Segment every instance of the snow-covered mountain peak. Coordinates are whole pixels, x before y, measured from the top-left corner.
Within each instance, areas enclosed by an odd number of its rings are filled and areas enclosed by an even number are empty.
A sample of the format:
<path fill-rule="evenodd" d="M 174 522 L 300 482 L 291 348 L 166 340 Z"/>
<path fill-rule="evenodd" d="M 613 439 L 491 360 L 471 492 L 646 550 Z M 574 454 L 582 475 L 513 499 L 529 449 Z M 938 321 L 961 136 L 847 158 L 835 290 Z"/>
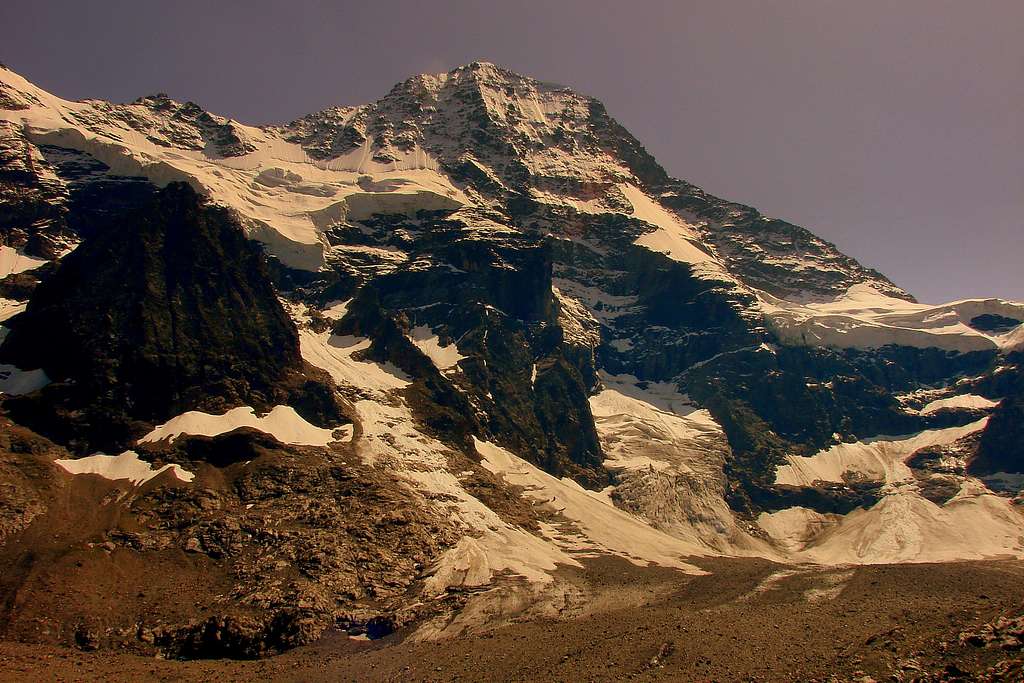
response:
<path fill-rule="evenodd" d="M 563 580 L 557 566 L 578 566 L 587 555 L 694 571 L 691 555 L 754 555 L 776 561 L 820 564 L 947 560 L 1024 554 L 1020 444 L 1024 443 L 1024 303 L 970 299 L 931 307 L 806 230 L 670 177 L 597 100 L 481 62 L 401 82 L 375 103 L 330 108 L 282 126 L 249 127 L 192 104 L 153 94 L 127 104 L 63 100 L 7 70 L 0 71 L 0 428 L 12 424 L 32 438 L 7 453 L 9 481 L 37 498 L 64 501 L 65 478 L 98 476 L 141 489 L 146 505 L 124 509 L 129 533 L 109 533 L 126 552 L 178 549 L 203 554 L 233 577 L 231 591 L 216 590 L 258 612 L 270 635 L 297 617 L 317 633 L 348 622 L 354 610 L 396 623 L 438 617 L 438 624 L 466 604 L 458 597 L 507 584 L 529 591 L 503 604 L 526 604 Z M 98 505 L 113 504 L 105 488 L 70 486 Z M 50 473 L 35 489 L 10 472 Z"/>
<path fill-rule="evenodd" d="M 178 179 L 236 211 L 249 224 L 251 233 L 288 267 L 310 270 L 322 268 L 330 248 L 325 233 L 349 215 L 353 195 L 382 208 L 383 194 L 398 193 L 405 212 L 452 202 L 500 212 L 515 228 L 576 240 L 575 225 L 603 216 L 634 241 L 757 297 L 758 290 L 787 301 L 831 300 L 857 285 L 869 285 L 885 296 L 913 299 L 882 275 L 865 268 L 804 228 L 760 215 L 755 209 L 716 198 L 686 182 L 671 178 L 637 140 L 608 114 L 602 103 L 561 86 L 544 83 L 486 62 L 475 62 L 443 74 L 423 74 L 406 79 L 375 103 L 352 107 L 333 107 L 301 118 L 285 126 L 250 127 L 162 95 L 143 97 L 127 105 L 98 101 L 70 102 L 53 96 L 8 69 L 0 71 L 0 117 L 19 128 L 30 142 L 75 149 L 97 158 L 115 174 L 146 177 L 160 185 Z"/>
<path fill-rule="evenodd" d="M 363 146 L 372 158 L 381 160 L 396 159 L 416 146 L 423 148 L 445 165 L 454 168 L 465 163 L 481 164 L 498 179 L 504 190 L 525 190 L 531 174 L 586 178 L 595 181 L 629 178 L 633 175 L 626 165 L 607 152 L 612 144 L 601 140 L 591 119 L 594 101 L 561 87 L 548 85 L 487 63 L 473 63 L 442 75 L 417 75 L 399 84 L 377 102 L 352 109 L 334 108 L 304 117 L 282 129 L 284 136 L 302 145 L 315 159 L 335 159 Z M 574 155 L 574 164 L 558 157 L 564 154 Z"/>

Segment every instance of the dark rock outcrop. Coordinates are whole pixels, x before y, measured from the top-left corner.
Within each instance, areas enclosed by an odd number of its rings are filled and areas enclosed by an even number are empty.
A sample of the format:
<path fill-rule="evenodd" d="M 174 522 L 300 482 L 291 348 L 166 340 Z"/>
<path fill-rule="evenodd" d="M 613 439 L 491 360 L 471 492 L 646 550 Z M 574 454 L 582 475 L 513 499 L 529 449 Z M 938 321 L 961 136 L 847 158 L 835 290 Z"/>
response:
<path fill-rule="evenodd" d="M 968 472 L 976 476 L 997 473 L 1024 473 L 1024 395 L 1015 395 L 1004 399 L 994 410 L 984 431 L 981 436 L 976 457 L 968 463 Z"/>
<path fill-rule="evenodd" d="M 8 402 L 10 411 L 49 433 L 64 427 L 93 445 L 106 445 L 131 431 L 130 421 L 160 421 L 190 409 L 221 410 L 238 404 L 264 408 L 285 401 L 306 382 L 295 326 L 279 304 L 260 253 L 224 209 L 206 205 L 186 184 L 171 184 L 138 210 L 128 211 L 65 258 L 55 274 L 36 289 L 26 312 L 10 322 L 12 329 L 0 351 L 4 360 L 24 368 L 42 367 L 54 382 L 37 397 Z M 328 391 L 321 390 L 320 417 L 339 418 Z M 68 418 L 47 426 L 54 411 Z M 109 432 L 105 425 L 121 425 Z"/>

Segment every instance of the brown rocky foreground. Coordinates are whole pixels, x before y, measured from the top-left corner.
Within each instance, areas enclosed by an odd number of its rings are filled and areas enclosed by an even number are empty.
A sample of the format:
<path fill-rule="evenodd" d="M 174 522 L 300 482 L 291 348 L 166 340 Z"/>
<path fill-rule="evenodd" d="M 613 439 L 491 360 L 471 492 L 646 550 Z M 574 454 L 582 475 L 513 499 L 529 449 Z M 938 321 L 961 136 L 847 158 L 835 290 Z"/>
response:
<path fill-rule="evenodd" d="M 357 640 L 333 631 L 314 644 L 268 659 L 249 661 L 214 660 L 172 661 L 99 650 L 94 652 L 11 642 L 0 643 L 0 680 L 250 681 L 255 680 L 320 681 L 853 681 L 1024 680 L 1021 667 L 1024 614 L 1024 562 L 1005 561 L 840 568 L 785 567 L 758 560 L 709 560 L 697 562 L 711 573 L 694 577 L 659 568 L 639 568 L 617 558 L 587 559 L 585 570 L 565 570 L 565 580 L 588 588 L 589 598 L 567 601 L 559 617 L 507 623 L 478 634 L 439 642 L 414 642 L 405 630 L 376 641 Z"/>

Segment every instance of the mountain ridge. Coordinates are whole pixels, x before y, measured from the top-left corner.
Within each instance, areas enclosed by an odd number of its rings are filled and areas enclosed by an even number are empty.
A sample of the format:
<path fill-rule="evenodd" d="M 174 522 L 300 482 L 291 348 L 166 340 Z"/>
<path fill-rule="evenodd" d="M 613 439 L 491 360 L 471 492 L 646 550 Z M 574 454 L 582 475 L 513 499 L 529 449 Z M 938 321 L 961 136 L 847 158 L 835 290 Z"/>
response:
<path fill-rule="evenodd" d="M 605 113 L 604 107 L 595 99 L 579 95 L 565 87 L 548 85 L 544 95 L 557 96 L 552 106 L 570 110 L 569 120 L 580 140 L 574 140 L 567 126 L 550 125 L 536 100 L 531 113 L 522 104 L 512 119 L 494 107 L 497 86 L 525 90 L 525 99 L 536 99 L 540 82 L 487 63 L 478 62 L 438 76 L 419 75 L 399 84 L 385 97 L 373 104 L 354 107 L 329 109 L 298 119 L 287 126 L 267 126 L 258 130 L 283 131 L 286 138 L 298 142 L 316 159 L 337 159 L 361 145 L 371 144 L 369 158 L 394 163 L 421 142 L 425 132 L 410 129 L 410 119 L 400 117 L 409 97 L 421 98 L 412 103 L 412 114 L 421 114 L 424 96 L 437 97 L 451 84 L 459 94 L 468 89 L 480 95 L 467 116 L 483 114 L 484 121 L 499 126 L 505 140 L 511 128 L 523 143 L 537 144 L 546 136 L 568 137 L 568 144 L 575 152 L 588 145 L 609 146 L 625 158 L 625 170 L 590 150 L 587 170 L 581 173 L 572 171 L 582 163 L 578 158 L 567 164 L 564 159 L 537 160 L 533 168 L 525 169 L 527 175 L 539 175 L 541 183 L 573 183 L 570 193 L 601 191 L 594 187 L 587 189 L 586 183 L 607 183 L 608 178 L 633 174 L 642 182 L 663 186 L 671 179 L 634 138 Z M 683 208 L 731 218 L 742 215 L 742 222 L 764 221 L 757 212 L 747 207 L 711 197 L 684 181 L 674 181 L 674 200 Z M 245 133 L 237 123 L 214 117 L 199 109 L 165 100 L 155 100 L 175 109 L 168 118 L 171 134 L 182 131 L 177 118 L 183 107 L 194 117 L 208 116 L 207 125 L 220 125 L 230 140 L 227 145 L 232 155 L 246 151 L 251 144 L 237 139 Z M 903 297 L 909 296 L 878 275 L 846 258 L 843 267 L 862 280 L 868 276 L 885 290 Z M 778 225 L 786 231 L 796 231 L 825 253 L 838 254 L 834 247 L 789 224 L 767 220 L 766 225 Z M 451 171 L 473 174 L 475 157 L 462 158 L 457 154 L 452 158 L 439 159 Z M 467 130 L 487 136 L 488 125 L 470 127 L 445 118 L 437 129 L 442 131 Z M 504 163 L 499 174 L 518 183 L 522 183 L 523 160 L 514 158 L 515 164 Z M 603 140 L 588 129 L 589 117 L 611 132 L 611 138 Z M 198 148 L 193 140 L 202 139 L 202 132 L 178 138 L 189 150 Z M 125 113 L 127 126 L 153 125 Z M 369 118 L 372 111 L 382 109 L 375 121 L 349 121 L 346 117 Z M 432 86 L 421 91 L 407 92 L 413 83 L 429 82 Z M 319 135 L 304 124 L 306 118 L 321 126 Z M 465 141 L 455 139 L 456 152 L 465 152 L 468 146 Z M 166 132 L 152 138 L 160 145 L 168 145 Z M 140 98 L 131 104 L 146 107 L 147 98 Z M 612 196 L 612 206 L 622 205 L 622 198 Z M 549 181 L 544 179 L 544 169 L 555 174 Z M 132 105 L 113 105 L 115 111 Z M 480 139 L 473 139 L 473 146 L 483 145 Z M 515 125 L 522 122 L 526 129 L 518 130 Z M 489 81 L 490 76 L 501 78 L 496 83 Z M 329 120 L 315 121 L 329 114 Z M 452 143 L 443 139 L 437 145 Z M 512 187 L 521 194 L 523 187 Z M 340 119 L 334 114 L 346 112 Z"/>
<path fill-rule="evenodd" d="M 827 566 L 1024 556 L 1020 482 L 1024 453 L 1006 451 L 1019 441 L 1024 304 L 995 298 L 925 305 L 808 231 L 672 178 L 597 101 L 481 62 L 439 76 L 412 76 L 371 105 L 323 110 L 283 126 L 251 127 L 157 95 L 123 105 L 62 100 L 6 70 L 0 76 L 0 405 L 14 435 L 7 457 L 41 476 L 13 479 L 6 505 L 23 511 L 8 530 L 10 553 L 26 552 L 59 516 L 46 502 L 72 490 L 85 507 L 116 499 L 120 517 L 65 537 L 67 544 L 105 543 L 141 559 L 173 551 L 196 556 L 230 589 L 201 596 L 198 612 L 162 617 L 134 647 L 190 656 L 254 656 L 312 641 L 332 625 L 375 637 L 406 627 L 429 639 L 483 629 L 493 590 L 517 604 L 555 605 L 563 593 L 584 590 L 558 572 L 594 554 L 696 574 L 695 557 L 724 556 Z M 131 368 L 154 349 L 167 379 L 140 383 Z M 126 462 L 155 476 L 136 480 L 119 475 Z M 404 526 L 414 530 L 401 551 L 394 544 Z M 52 399 L 80 387 L 72 402 Z"/>

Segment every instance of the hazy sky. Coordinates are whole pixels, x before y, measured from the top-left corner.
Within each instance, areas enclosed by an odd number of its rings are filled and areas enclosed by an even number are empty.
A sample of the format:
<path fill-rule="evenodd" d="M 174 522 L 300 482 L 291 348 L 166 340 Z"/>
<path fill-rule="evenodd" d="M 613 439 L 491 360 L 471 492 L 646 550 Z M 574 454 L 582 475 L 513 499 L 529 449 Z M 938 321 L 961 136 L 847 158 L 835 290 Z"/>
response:
<path fill-rule="evenodd" d="M 485 60 L 595 96 L 652 151 L 669 172 L 722 196 L 807 227 L 928 302 L 978 296 L 1024 297 L 1024 1 L 865 0 L 604 2 L 600 0 L 401 2 L 210 1 L 132 2 L 5 0 L 0 5 L 0 60 L 43 87 L 69 99 L 96 97 L 124 102 L 159 90 L 249 123 L 282 122 L 333 104 L 358 104 L 376 99 L 411 74 L 443 71 L 474 60 Z"/>

